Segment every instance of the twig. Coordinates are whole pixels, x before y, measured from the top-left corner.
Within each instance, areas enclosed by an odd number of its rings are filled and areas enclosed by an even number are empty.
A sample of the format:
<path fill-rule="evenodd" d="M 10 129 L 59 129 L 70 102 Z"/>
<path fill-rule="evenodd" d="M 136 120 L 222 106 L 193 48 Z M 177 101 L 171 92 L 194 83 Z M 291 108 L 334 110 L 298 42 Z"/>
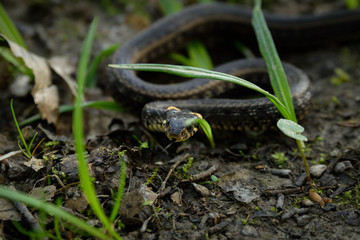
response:
<path fill-rule="evenodd" d="M 297 187 L 295 188 L 284 189 L 274 190 L 266 190 L 265 193 L 266 195 L 270 195 L 272 196 L 277 195 L 281 193 L 282 194 L 286 194 L 295 193 L 304 192 L 304 187 Z"/>
<path fill-rule="evenodd" d="M 178 156 L 179 158 L 179 160 L 174 163 L 168 173 L 164 181 L 163 181 L 159 190 L 159 192 L 161 192 L 165 189 L 166 185 L 166 184 L 172 173 L 176 168 L 179 164 L 186 160 L 186 159 L 191 155 L 187 153 L 187 154 L 182 155 Z"/>
<path fill-rule="evenodd" d="M 197 181 L 205 178 L 209 176 L 216 171 L 219 167 L 219 166 L 216 162 L 213 166 L 206 170 L 197 174 L 193 175 L 192 175 L 189 177 L 190 181 Z"/>

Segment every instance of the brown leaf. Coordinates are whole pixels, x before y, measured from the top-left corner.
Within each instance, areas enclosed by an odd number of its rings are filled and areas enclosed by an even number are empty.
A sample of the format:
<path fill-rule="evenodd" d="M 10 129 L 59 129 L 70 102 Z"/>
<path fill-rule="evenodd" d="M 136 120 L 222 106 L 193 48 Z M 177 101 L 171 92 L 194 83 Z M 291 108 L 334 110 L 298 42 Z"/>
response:
<path fill-rule="evenodd" d="M 10 201 L 9 200 L 0 198 L 0 220 L 6 220 L 19 221 L 21 220 L 21 216 Z"/>
<path fill-rule="evenodd" d="M 349 120 L 343 121 L 336 123 L 339 125 L 343 127 L 347 127 L 352 128 L 359 127 L 360 125 L 360 123 L 359 119 L 351 119 Z"/>
<path fill-rule="evenodd" d="M 0 36 L 6 40 L 9 45 L 10 49 L 15 56 L 20 58 L 24 60 L 25 65 L 33 71 L 34 76 L 35 84 L 32 90 L 32 94 L 34 98 L 36 104 L 37 104 L 42 118 L 47 120 L 50 123 L 55 123 L 57 118 L 59 101 L 56 86 L 52 85 L 51 78 L 51 72 L 46 59 L 28 51 L 14 42 L 11 41 L 2 35 Z M 49 96 L 52 99 L 48 99 Z"/>

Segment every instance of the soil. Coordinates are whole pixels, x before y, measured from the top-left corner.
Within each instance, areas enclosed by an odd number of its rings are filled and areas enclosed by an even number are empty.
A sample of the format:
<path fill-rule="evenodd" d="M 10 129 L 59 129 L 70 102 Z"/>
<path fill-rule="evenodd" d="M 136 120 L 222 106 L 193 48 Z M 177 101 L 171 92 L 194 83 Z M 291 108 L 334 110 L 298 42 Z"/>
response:
<path fill-rule="evenodd" d="M 118 232 L 126 239 L 360 239 L 360 180 L 360 47 L 358 43 L 350 43 L 346 45 L 333 45 L 284 57 L 283 59 L 305 71 L 312 81 L 313 91 L 312 108 L 301 123 L 306 129 L 304 135 L 308 137 L 306 154 L 320 195 L 326 199 L 324 207 L 318 202 L 309 200 L 309 186 L 305 178 L 303 162 L 297 151 L 295 142 L 278 131 L 225 133 L 215 132 L 216 149 L 211 149 L 206 139 L 201 133 L 189 141 L 170 145 L 166 137 L 151 133 L 142 127 L 137 116 L 129 113 L 115 113 L 102 110 L 85 109 L 86 148 L 89 165 L 99 198 L 108 213 L 114 204 L 111 197 L 117 190 L 121 168 L 118 154 L 123 151 L 127 166 L 126 184 L 123 201 L 119 214 L 123 227 Z M 45 57 L 66 56 L 74 76 L 82 41 L 94 16 L 99 16 L 93 55 L 114 43 L 123 43 L 162 15 L 153 1 L 135 1 L 126 3 L 101 1 L 29 1 L 4 1 L 3 5 L 20 30 L 32 52 Z M 64 208 L 97 227 L 101 225 L 90 212 L 85 198 L 79 190 L 76 161 L 71 132 L 71 113 L 60 115 L 57 124 L 47 124 L 44 120 L 22 129 L 27 140 L 38 132 L 34 145 L 44 139 L 35 153 L 36 159 L 45 159 L 45 165 L 39 170 L 23 165 L 28 160 L 21 155 L 14 156 L 0 162 L 0 184 L 13 187 L 24 192 L 34 194 L 35 190 L 45 191 L 48 200 L 53 202 L 58 198 L 62 198 Z M 19 122 L 38 112 L 29 91 L 21 96 L 15 94 L 11 87 L 14 82 L 13 70 L 3 59 L 1 63 L 0 98 L 0 156 L 18 149 L 18 137 L 10 108 L 10 99 L 14 99 L 15 112 Z M 274 1 L 271 10 L 290 14 L 315 13 L 341 8 L 343 0 L 315 4 L 305 2 L 301 4 L 296 1 L 278 2 Z M 24 235 L 2 216 L 0 227 L 1 239 L 26 239 Z M 58 85 L 62 104 L 71 102 L 68 91 L 60 77 L 53 73 L 53 82 Z M 112 99 L 107 93 L 95 88 L 86 91 L 87 99 Z M 64 228 L 63 238 L 84 237 Z M 17 219 L 24 228 L 30 229 L 30 223 L 24 217 Z M 153 206 L 144 204 L 144 197 L 149 200 L 157 199 Z M 104 65 L 97 75 L 103 77 Z M 52 229 L 54 225 L 48 222 L 47 229 Z M 37 212 L 33 211 L 35 217 L 42 217 Z M 148 141 L 148 147 L 140 145 Z"/>

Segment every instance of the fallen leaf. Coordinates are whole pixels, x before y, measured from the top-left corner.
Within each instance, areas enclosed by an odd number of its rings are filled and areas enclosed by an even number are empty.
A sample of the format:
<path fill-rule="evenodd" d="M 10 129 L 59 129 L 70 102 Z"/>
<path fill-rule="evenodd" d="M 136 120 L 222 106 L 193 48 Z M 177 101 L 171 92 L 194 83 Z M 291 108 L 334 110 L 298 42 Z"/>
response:
<path fill-rule="evenodd" d="M 343 121 L 336 123 L 339 125 L 343 127 L 347 127 L 352 128 L 359 127 L 360 125 L 360 120 L 356 119 L 351 119 L 349 120 Z"/>
<path fill-rule="evenodd" d="M 35 188 L 31 191 L 30 196 L 35 198 L 38 199 L 49 201 L 53 200 L 52 199 L 55 195 L 56 190 L 56 186 L 52 185 L 50 185 L 43 187 L 39 187 Z"/>
<path fill-rule="evenodd" d="M 73 96 L 76 96 L 77 86 L 76 82 L 71 76 L 75 71 L 74 65 L 70 64 L 69 58 L 66 56 L 57 56 L 49 59 L 48 62 L 51 68 L 64 80 L 66 84 Z"/>
<path fill-rule="evenodd" d="M 57 88 L 55 85 L 52 85 L 51 78 L 51 72 L 48 64 L 46 59 L 28 51 L 14 42 L 9 40 L 1 34 L 0 37 L 6 40 L 14 56 L 21 58 L 24 62 L 27 67 L 31 69 L 34 75 L 35 84 L 32 90 L 32 94 L 34 98 L 36 104 L 37 104 L 42 118 L 47 120 L 50 123 L 55 123 L 57 119 L 58 115 L 58 109 L 59 101 L 58 97 Z M 50 101 L 48 97 L 51 97 Z M 43 94 L 47 94 L 46 96 Z M 49 104 L 49 100 L 51 103 Z"/>
<path fill-rule="evenodd" d="M 26 166 L 31 168 L 36 171 L 36 172 L 45 167 L 44 161 L 41 159 L 37 159 L 34 157 L 32 157 L 29 161 L 25 161 L 23 164 Z"/>
<path fill-rule="evenodd" d="M 59 100 L 58 91 L 56 86 L 52 85 L 52 86 L 40 89 L 40 90 L 35 93 L 33 91 L 33 95 L 34 101 L 37 105 L 43 119 L 45 119 L 50 123 L 55 123 L 57 119 L 58 115 L 58 106 Z"/>
<path fill-rule="evenodd" d="M 17 211 L 13 205 L 9 200 L 0 198 L 0 220 L 6 220 L 19 221 L 21 220 L 21 216 L 19 212 Z"/>

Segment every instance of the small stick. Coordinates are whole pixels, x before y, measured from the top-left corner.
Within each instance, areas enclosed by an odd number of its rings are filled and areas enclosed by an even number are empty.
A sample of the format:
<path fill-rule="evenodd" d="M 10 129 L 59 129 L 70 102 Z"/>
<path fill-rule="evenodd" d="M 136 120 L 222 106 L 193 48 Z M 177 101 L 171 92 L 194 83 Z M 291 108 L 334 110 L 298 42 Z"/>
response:
<path fill-rule="evenodd" d="M 193 175 L 192 175 L 189 177 L 190 181 L 197 181 L 205 178 L 209 176 L 216 171 L 219 167 L 219 166 L 216 162 L 213 166 L 206 170 L 197 174 Z"/>
<path fill-rule="evenodd" d="M 190 154 L 186 153 L 188 154 L 185 154 L 181 156 L 179 156 L 180 158 L 179 160 L 175 162 L 169 171 L 164 181 L 163 181 L 159 190 L 159 192 L 161 192 L 165 189 L 166 185 L 166 184 L 172 173 L 176 168 L 179 164 L 186 160 L 190 155 Z"/>
<path fill-rule="evenodd" d="M 267 190 L 266 189 L 265 194 L 270 195 L 277 195 L 281 193 L 282 194 L 286 194 L 295 193 L 304 192 L 304 187 L 298 187 L 294 188 L 285 189 L 273 190 Z"/>

